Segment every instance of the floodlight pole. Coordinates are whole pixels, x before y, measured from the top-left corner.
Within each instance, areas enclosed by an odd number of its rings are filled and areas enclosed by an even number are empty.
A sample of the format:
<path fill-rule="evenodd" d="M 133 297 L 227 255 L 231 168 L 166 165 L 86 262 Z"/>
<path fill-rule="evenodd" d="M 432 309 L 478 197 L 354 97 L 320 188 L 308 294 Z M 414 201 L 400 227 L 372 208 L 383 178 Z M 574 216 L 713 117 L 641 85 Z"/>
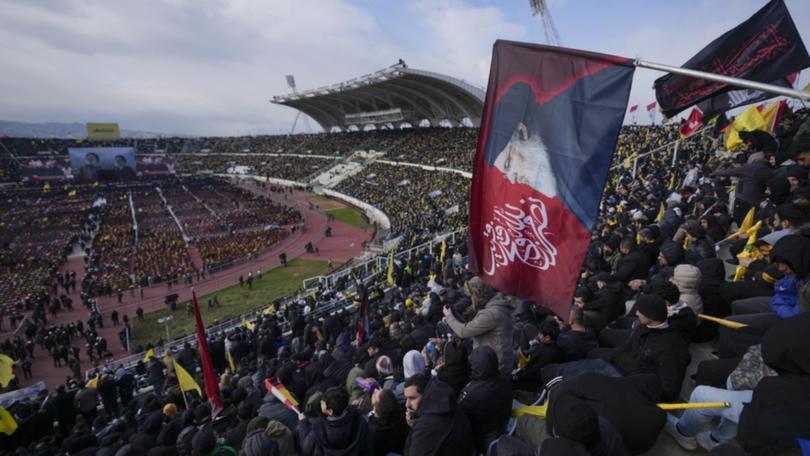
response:
<path fill-rule="evenodd" d="M 739 87 L 761 91 L 803 100 L 810 100 L 810 92 L 801 91 L 764 83 L 695 70 L 662 64 L 636 59 L 635 66 L 648 69 L 677 74 L 684 76 L 713 81 Z"/>

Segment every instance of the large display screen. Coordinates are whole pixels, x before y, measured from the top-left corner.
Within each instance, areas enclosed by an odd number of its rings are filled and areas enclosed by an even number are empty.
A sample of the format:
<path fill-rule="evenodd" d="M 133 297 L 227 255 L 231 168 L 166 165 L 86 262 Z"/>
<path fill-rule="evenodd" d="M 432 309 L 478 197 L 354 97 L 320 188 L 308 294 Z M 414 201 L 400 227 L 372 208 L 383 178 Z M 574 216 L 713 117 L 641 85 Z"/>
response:
<path fill-rule="evenodd" d="M 72 171 L 76 180 L 83 182 L 131 180 L 136 179 L 136 171 L 135 150 L 131 147 L 105 147 L 101 148 L 68 148 Z"/>

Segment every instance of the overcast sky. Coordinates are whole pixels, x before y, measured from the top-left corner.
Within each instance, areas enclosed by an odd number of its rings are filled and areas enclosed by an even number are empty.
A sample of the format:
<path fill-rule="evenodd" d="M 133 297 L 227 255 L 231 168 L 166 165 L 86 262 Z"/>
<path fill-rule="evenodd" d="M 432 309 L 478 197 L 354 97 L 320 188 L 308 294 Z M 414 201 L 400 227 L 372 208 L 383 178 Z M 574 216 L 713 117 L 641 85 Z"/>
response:
<path fill-rule="evenodd" d="M 0 0 L 0 62 L 0 119 L 29 122 L 62 122 L 113 121 L 128 129 L 168 133 L 231 135 L 288 132 L 295 114 L 293 109 L 268 103 L 270 96 L 288 93 L 284 75 L 295 74 L 299 90 L 338 82 L 385 67 L 403 58 L 410 67 L 441 72 L 483 86 L 487 78 L 492 44 L 498 38 L 543 43 L 543 33 L 539 20 L 531 16 L 527 0 L 140 0 Z M 644 0 L 550 0 L 552 15 L 565 46 L 679 65 L 723 32 L 740 23 L 767 2 L 763 0 L 683 0 L 676 2 Z M 653 102 L 652 81 L 661 74 L 638 69 L 629 103 Z M 810 41 L 810 0 L 785 0 L 806 44 Z M 800 80 L 801 87 L 810 81 L 807 69 Z"/>

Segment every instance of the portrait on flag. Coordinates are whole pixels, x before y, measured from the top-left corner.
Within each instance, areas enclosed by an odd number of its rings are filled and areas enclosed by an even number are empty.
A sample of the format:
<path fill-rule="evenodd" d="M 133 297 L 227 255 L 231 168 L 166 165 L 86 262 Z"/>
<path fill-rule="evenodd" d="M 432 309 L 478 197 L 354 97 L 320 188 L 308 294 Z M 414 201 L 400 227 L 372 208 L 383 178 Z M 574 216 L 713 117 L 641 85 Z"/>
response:
<path fill-rule="evenodd" d="M 539 302 L 562 315 L 569 305 L 597 213 L 602 190 L 625 111 L 634 67 L 630 59 L 537 45 L 500 41 L 495 44 L 489 83 L 474 169 L 470 203 L 470 266 L 486 283 L 505 293 Z"/>

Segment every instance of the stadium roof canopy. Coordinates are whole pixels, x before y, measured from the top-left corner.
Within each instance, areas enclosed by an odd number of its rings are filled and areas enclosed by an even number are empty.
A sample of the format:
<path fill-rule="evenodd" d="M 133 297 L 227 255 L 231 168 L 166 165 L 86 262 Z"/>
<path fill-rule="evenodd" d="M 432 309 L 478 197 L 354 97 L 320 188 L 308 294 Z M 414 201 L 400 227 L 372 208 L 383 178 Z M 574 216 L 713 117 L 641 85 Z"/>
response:
<path fill-rule="evenodd" d="M 433 127 L 445 120 L 456 126 L 466 119 L 476 127 L 480 124 L 485 94 L 483 89 L 456 78 L 432 72 L 408 68 L 403 60 L 398 63 L 373 73 L 328 86 L 299 92 L 271 98 L 271 102 L 296 108 L 318 122 L 326 132 L 336 127 L 344 130 L 351 126 L 364 126 L 369 124 L 398 125 L 406 122 L 416 126 L 426 119 Z"/>

